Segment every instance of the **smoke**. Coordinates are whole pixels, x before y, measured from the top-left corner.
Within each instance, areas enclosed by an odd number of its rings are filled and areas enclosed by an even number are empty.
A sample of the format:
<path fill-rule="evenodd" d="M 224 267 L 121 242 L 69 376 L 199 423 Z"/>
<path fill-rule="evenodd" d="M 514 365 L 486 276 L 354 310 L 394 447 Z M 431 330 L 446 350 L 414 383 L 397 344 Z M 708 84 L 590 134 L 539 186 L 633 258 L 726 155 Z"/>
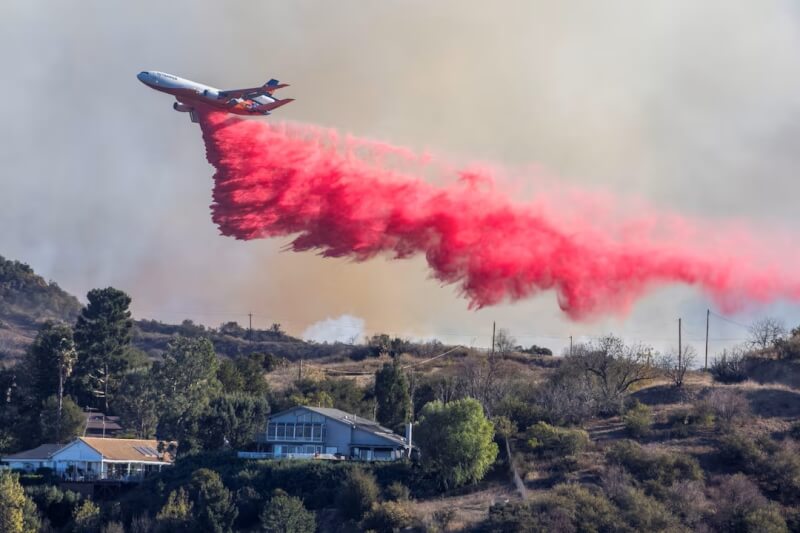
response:
<path fill-rule="evenodd" d="M 341 342 L 354 343 L 364 337 L 364 333 L 365 321 L 361 318 L 346 314 L 335 318 L 329 318 L 315 323 L 304 330 L 301 336 L 304 340 L 319 342 Z"/>
<path fill-rule="evenodd" d="M 721 235 L 711 238 L 711 229 L 693 220 L 669 214 L 624 214 L 612 197 L 574 191 L 572 207 L 553 204 L 559 193 L 547 192 L 529 204 L 514 203 L 495 186 L 497 171 L 487 167 L 458 169 L 430 155 L 418 156 L 407 149 L 356 138 L 342 138 L 337 132 L 304 125 L 271 124 L 238 119 L 210 111 L 201 120 L 208 161 L 216 168 L 212 215 L 222 234 L 243 240 L 284 236 L 296 236 L 287 248 L 297 252 L 315 250 L 325 257 L 347 258 L 361 262 L 382 254 L 401 259 L 424 255 L 433 277 L 443 283 L 456 285 L 473 309 L 528 298 L 542 291 L 555 290 L 560 307 L 570 318 L 579 319 L 605 314 L 623 314 L 648 290 L 673 283 L 699 286 L 724 309 L 732 310 L 745 301 L 768 302 L 784 298 L 800 300 L 800 281 L 763 261 L 763 251 L 746 230 L 728 224 Z M 422 179 L 430 173 L 450 181 L 439 188 Z"/>

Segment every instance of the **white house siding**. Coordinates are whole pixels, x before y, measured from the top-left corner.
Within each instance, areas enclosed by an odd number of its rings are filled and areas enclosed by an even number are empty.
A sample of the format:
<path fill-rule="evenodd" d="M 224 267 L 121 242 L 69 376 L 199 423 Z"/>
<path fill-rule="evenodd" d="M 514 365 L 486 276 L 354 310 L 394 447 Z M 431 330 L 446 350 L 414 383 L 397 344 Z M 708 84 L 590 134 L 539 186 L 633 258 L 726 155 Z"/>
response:
<path fill-rule="evenodd" d="M 55 453 L 52 457 L 52 461 L 55 466 L 56 472 L 61 474 L 68 470 L 70 466 L 74 466 L 78 470 L 90 475 L 97 476 L 102 473 L 102 455 L 81 440 L 77 440 L 70 445 Z"/>
<path fill-rule="evenodd" d="M 37 459 L 21 459 L 19 460 L 8 460 L 7 463 L 9 469 L 17 470 L 34 471 L 39 468 L 53 468 L 53 461 Z"/>

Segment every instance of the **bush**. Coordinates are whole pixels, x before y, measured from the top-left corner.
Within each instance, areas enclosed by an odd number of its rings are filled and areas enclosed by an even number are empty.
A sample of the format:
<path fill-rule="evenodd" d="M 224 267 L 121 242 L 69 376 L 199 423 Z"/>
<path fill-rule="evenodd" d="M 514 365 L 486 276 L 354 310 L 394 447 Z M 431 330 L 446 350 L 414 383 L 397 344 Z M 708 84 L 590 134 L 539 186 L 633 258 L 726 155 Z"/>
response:
<path fill-rule="evenodd" d="M 402 529 L 412 527 L 415 521 L 414 517 L 408 509 L 407 504 L 395 501 L 389 501 L 378 504 L 374 504 L 372 508 L 365 516 L 361 524 L 362 530 L 367 531 L 372 530 L 380 533 L 398 531 Z"/>
<path fill-rule="evenodd" d="M 372 505 L 377 502 L 379 495 L 379 489 L 373 474 L 357 469 L 348 473 L 341 486 L 337 500 L 337 508 L 344 519 L 360 520 L 367 511 L 371 509 Z"/>
<path fill-rule="evenodd" d="M 770 505 L 767 500 L 759 490 L 755 483 L 742 474 L 737 474 L 723 478 L 719 484 L 712 492 L 716 509 L 712 522 L 719 531 L 764 532 L 787 532 L 786 523 L 774 506 Z"/>
<path fill-rule="evenodd" d="M 573 429 L 561 428 L 553 426 L 544 422 L 540 422 L 530 427 L 529 427 L 526 433 L 528 446 L 538 454 L 552 457 L 557 456 L 574 455 L 584 450 L 589 444 L 589 437 L 586 431 L 579 429 Z"/>
<path fill-rule="evenodd" d="M 59 529 L 68 523 L 80 501 L 80 496 L 76 493 L 68 490 L 64 491 L 53 485 L 40 485 L 34 486 L 26 487 L 25 491 L 52 526 Z"/>
<path fill-rule="evenodd" d="M 386 490 L 386 499 L 394 501 L 406 501 L 410 500 L 410 491 L 408 487 L 403 484 L 399 482 L 394 482 L 388 486 Z"/>
<path fill-rule="evenodd" d="M 629 525 L 636 531 L 672 531 L 678 528 L 679 520 L 668 510 L 666 506 L 654 498 L 645 494 L 640 488 L 630 487 L 614 499 L 622 512 L 622 516 Z"/>
<path fill-rule="evenodd" d="M 462 486 L 467 483 L 476 483 L 484 477 L 496 459 L 498 452 L 498 447 L 494 440 L 494 426 L 486 417 L 480 403 L 471 397 L 445 404 L 439 401 L 430 402 L 423 409 L 415 431 L 416 441 L 421 451 L 423 466 L 444 489 Z"/>
<path fill-rule="evenodd" d="M 760 467 L 760 475 L 766 490 L 775 494 L 783 501 L 788 504 L 797 503 L 800 498 L 800 456 L 793 443 L 789 445 L 785 444 L 777 451 L 769 456 L 767 460 L 763 461 Z"/>
<path fill-rule="evenodd" d="M 713 413 L 716 420 L 721 428 L 729 428 L 736 423 L 746 420 L 750 413 L 749 404 L 746 398 L 736 391 L 727 389 L 720 389 L 718 388 L 711 391 L 700 403 L 703 407 L 700 409 L 705 409 Z"/>
<path fill-rule="evenodd" d="M 276 491 L 260 515 L 261 530 L 267 533 L 314 533 L 316 526 L 316 519 L 314 513 L 306 509 L 299 498 L 288 496 L 284 491 Z"/>
<path fill-rule="evenodd" d="M 640 438 L 645 437 L 651 434 L 652 416 L 652 410 L 648 406 L 636 401 L 632 407 L 623 415 L 623 420 L 626 430 L 631 437 L 636 438 Z"/>
<path fill-rule="evenodd" d="M 778 506 L 773 504 L 762 508 L 757 509 L 745 515 L 743 522 L 743 531 L 750 533 L 790 533 L 786 521 L 783 517 Z"/>
<path fill-rule="evenodd" d="M 745 356 L 740 350 L 728 352 L 726 351 L 719 357 L 714 359 L 709 370 L 714 380 L 723 383 L 738 383 L 747 380 L 747 371 L 746 366 L 747 360 Z"/>
<path fill-rule="evenodd" d="M 700 429 L 712 427 L 714 422 L 715 417 L 713 412 L 708 405 L 703 402 L 698 402 L 691 410 L 687 409 L 678 409 L 672 412 L 668 415 L 667 422 L 670 427 L 670 436 L 674 438 L 685 438 L 695 433 Z"/>
<path fill-rule="evenodd" d="M 74 529 L 82 533 L 91 533 L 99 530 L 100 526 L 100 509 L 95 503 L 90 500 L 84 500 L 84 502 L 74 510 L 73 519 Z"/>
<path fill-rule="evenodd" d="M 621 441 L 614 444 L 607 453 L 607 457 L 612 464 L 617 464 L 623 467 L 640 481 L 645 482 L 649 481 L 654 482 L 663 487 L 667 487 L 678 481 L 685 480 L 699 480 L 703 478 L 703 472 L 695 458 L 685 455 L 674 453 L 648 450 L 633 441 Z"/>
<path fill-rule="evenodd" d="M 731 466 L 736 467 L 747 472 L 752 472 L 757 469 L 763 460 L 765 454 L 754 440 L 740 433 L 733 432 L 722 436 L 718 444 L 718 448 L 720 459 L 725 463 Z"/>
<path fill-rule="evenodd" d="M 589 532 L 608 531 L 625 531 L 618 516 L 618 510 L 599 490 L 577 485 L 562 485 L 557 486 L 551 491 L 532 501 L 519 503 L 496 504 L 490 508 L 488 517 L 480 530 L 492 533 L 521 532 L 540 533 L 585 531 Z"/>

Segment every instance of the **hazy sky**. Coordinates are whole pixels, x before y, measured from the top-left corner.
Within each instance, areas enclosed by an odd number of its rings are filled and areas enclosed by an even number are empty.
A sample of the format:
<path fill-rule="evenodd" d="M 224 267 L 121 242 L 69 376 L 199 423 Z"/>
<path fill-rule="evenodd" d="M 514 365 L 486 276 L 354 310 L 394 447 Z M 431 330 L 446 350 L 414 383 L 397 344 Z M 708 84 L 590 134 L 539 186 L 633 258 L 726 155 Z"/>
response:
<path fill-rule="evenodd" d="M 309 122 L 418 149 L 430 149 L 464 161 L 483 160 L 513 167 L 534 166 L 568 184 L 641 197 L 660 208 L 707 219 L 710 236 L 717 220 L 742 220 L 755 227 L 794 232 L 800 229 L 798 165 L 800 154 L 800 13 L 794 2 L 709 0 L 659 1 L 480 2 L 458 1 L 129 2 L 89 1 L 70 3 L 6 0 L 0 4 L 0 113 L 4 125 L 0 147 L 0 254 L 25 261 L 78 296 L 93 287 L 113 285 L 133 295 L 135 315 L 175 322 L 187 317 L 211 325 L 253 314 L 256 327 L 280 322 L 295 335 L 317 322 L 347 314 L 365 321 L 367 330 L 487 345 L 493 319 L 527 345 L 535 342 L 560 349 L 569 338 L 612 331 L 662 346 L 675 344 L 677 316 L 684 317 L 686 339 L 702 338 L 707 298 L 690 288 L 663 288 L 640 302 L 629 315 L 576 324 L 567 321 L 551 293 L 520 303 L 471 312 L 455 291 L 430 279 L 423 260 L 357 263 L 279 251 L 288 240 L 237 241 L 219 236 L 210 219 L 211 174 L 197 126 L 171 109 L 172 99 L 142 86 L 134 76 L 143 69 L 162 70 L 222 88 L 251 86 L 275 77 L 292 84 L 281 95 L 298 99 L 267 119 Z M 764 314 L 782 314 L 791 326 L 800 322 L 800 306 L 787 304 L 769 308 L 750 308 L 731 318 L 742 323 Z M 715 319 L 711 338 L 736 339 L 747 335 L 741 327 Z"/>

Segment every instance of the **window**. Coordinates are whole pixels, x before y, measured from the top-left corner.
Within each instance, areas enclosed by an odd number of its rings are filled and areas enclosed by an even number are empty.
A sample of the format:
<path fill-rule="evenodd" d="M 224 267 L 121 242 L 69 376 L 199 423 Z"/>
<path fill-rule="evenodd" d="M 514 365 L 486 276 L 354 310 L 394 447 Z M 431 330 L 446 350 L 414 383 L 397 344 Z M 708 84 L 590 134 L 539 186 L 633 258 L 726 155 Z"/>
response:
<path fill-rule="evenodd" d="M 304 424 L 303 427 L 303 438 L 307 440 L 311 440 L 312 436 L 312 425 L 310 424 Z"/>
<path fill-rule="evenodd" d="M 319 424 L 313 424 L 312 431 L 312 438 L 314 441 L 321 442 L 322 440 L 322 426 Z"/>
<path fill-rule="evenodd" d="M 281 423 L 277 423 L 277 431 L 276 436 L 279 440 L 286 437 L 286 424 Z"/>

